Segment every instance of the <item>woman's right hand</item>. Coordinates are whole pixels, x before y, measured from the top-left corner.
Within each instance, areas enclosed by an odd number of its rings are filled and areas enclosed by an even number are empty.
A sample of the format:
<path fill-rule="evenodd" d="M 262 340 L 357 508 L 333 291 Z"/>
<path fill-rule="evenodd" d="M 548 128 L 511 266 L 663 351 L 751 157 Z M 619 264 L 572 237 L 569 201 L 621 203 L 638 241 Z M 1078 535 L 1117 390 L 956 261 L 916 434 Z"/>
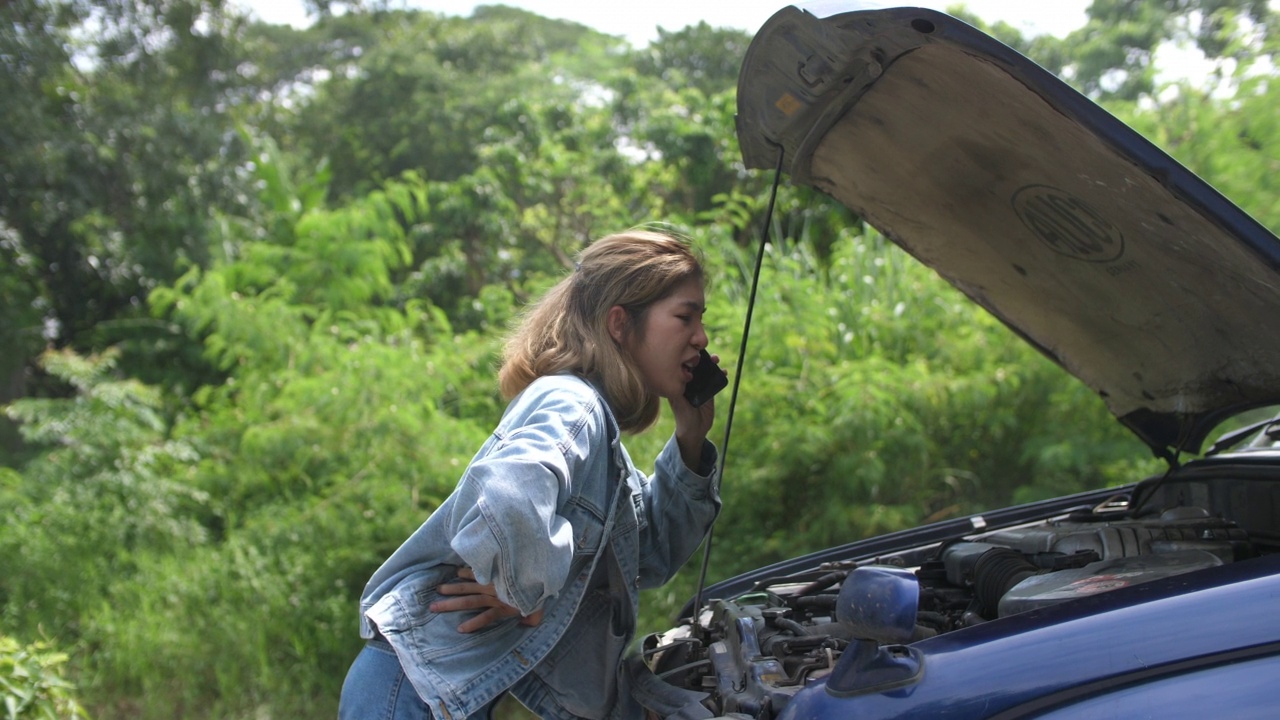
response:
<path fill-rule="evenodd" d="M 702 461 L 703 444 L 715 421 L 715 403 L 713 397 L 698 407 L 692 406 L 684 396 L 677 396 L 667 399 L 675 419 L 675 434 L 682 458 L 686 466 L 691 470 L 698 472 Z M 720 357 L 713 354 L 711 358 L 718 368 Z"/>
<path fill-rule="evenodd" d="M 497 596 L 494 584 L 481 584 L 475 581 L 475 575 L 470 567 L 461 567 L 457 574 L 463 581 L 440 584 L 437 589 L 441 594 L 453 596 L 449 598 L 431 603 L 430 610 L 437 613 L 463 611 L 471 611 L 483 608 L 483 611 L 458 626 L 457 630 L 462 633 L 470 633 L 507 618 L 520 615 L 520 610 L 501 601 Z M 540 608 L 529 615 L 521 617 L 520 624 L 528 626 L 535 626 L 541 623 L 543 612 Z"/>

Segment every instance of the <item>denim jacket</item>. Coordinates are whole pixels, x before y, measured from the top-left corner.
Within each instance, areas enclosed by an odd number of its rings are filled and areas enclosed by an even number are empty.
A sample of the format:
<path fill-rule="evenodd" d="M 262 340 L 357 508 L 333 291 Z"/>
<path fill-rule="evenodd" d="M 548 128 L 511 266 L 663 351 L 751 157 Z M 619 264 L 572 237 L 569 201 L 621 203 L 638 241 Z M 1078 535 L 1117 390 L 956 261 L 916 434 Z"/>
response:
<path fill-rule="evenodd" d="M 361 599 L 361 636 L 384 638 L 395 650 L 407 677 L 438 720 L 459 720 L 483 710 L 508 689 L 543 718 L 635 716 L 640 712 L 628 696 L 625 678 L 611 676 L 634 633 L 639 589 L 660 586 L 674 575 L 704 538 L 721 506 L 714 474 L 715 448 L 706 442 L 698 473 L 685 466 L 674 438 L 660 452 L 651 478 L 638 471 L 621 445 L 612 412 L 593 386 L 577 376 L 562 374 L 537 379 L 509 405 L 498 426 L 473 459 L 453 492 L 372 576 Z M 471 615 L 466 612 L 432 613 L 429 604 L 442 597 L 437 586 L 453 579 L 461 566 L 470 566 L 478 582 L 494 584 L 499 598 L 525 615 L 543 609 L 542 623 L 526 627 L 514 616 L 465 635 L 455 629 Z"/>

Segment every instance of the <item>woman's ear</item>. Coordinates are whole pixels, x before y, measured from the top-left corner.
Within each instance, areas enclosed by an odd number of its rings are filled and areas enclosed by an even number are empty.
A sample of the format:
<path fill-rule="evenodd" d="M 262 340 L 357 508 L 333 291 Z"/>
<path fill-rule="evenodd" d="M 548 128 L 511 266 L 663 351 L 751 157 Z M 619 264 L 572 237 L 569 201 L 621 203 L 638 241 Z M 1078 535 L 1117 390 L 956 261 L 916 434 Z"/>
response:
<path fill-rule="evenodd" d="M 608 332 L 618 346 L 622 346 L 626 337 L 629 324 L 629 319 L 628 314 L 622 306 L 618 305 L 614 305 L 607 311 L 606 321 Z"/>

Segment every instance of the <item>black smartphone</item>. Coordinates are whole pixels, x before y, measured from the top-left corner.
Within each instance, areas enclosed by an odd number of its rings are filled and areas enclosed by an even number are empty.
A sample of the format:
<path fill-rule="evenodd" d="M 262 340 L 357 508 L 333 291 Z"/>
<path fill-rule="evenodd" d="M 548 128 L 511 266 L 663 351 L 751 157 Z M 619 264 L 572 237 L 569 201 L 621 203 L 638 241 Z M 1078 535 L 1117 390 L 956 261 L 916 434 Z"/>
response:
<path fill-rule="evenodd" d="M 698 364 L 693 370 L 693 379 L 685 385 L 684 396 L 692 406 L 697 407 L 704 403 L 728 385 L 727 374 L 718 367 L 704 348 L 700 353 L 700 359 Z"/>

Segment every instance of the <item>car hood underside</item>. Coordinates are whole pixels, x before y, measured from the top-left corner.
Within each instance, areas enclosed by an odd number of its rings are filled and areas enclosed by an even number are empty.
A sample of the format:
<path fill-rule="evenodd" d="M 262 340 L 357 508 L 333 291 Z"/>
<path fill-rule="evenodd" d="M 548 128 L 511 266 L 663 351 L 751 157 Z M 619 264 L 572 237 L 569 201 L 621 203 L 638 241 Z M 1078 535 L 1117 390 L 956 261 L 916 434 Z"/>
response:
<path fill-rule="evenodd" d="M 1122 123 L 1027 59 L 953 17 L 915 8 L 843 13 L 823 18 L 787 7 L 766 22 L 747 51 L 739 84 L 738 133 L 745 161 L 752 168 L 782 167 L 796 183 L 813 186 L 846 205 L 1101 395 L 1112 412 L 1160 455 L 1198 450 L 1212 427 L 1231 414 L 1280 399 L 1280 240 L 1226 199 Z"/>

